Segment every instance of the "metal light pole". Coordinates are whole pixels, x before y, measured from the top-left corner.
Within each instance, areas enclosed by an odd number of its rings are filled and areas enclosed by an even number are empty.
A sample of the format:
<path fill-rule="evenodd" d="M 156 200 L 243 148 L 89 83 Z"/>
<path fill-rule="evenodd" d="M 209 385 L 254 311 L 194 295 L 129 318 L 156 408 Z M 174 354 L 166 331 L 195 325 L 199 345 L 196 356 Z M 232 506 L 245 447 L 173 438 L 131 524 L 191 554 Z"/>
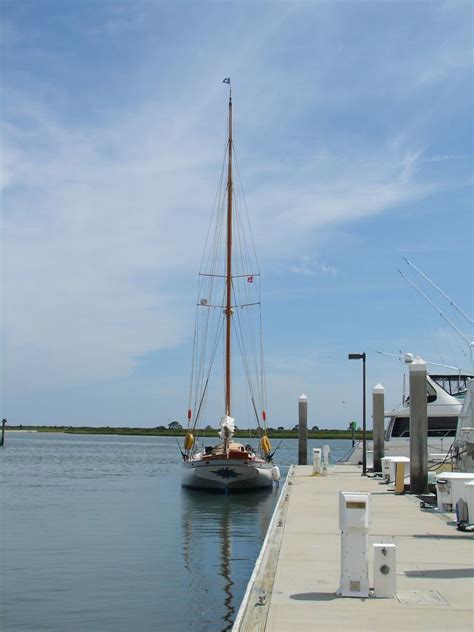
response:
<path fill-rule="evenodd" d="M 363 360 L 363 440 L 362 471 L 362 476 L 366 476 L 367 472 L 367 460 L 366 427 L 366 353 L 352 353 L 348 354 L 348 360 Z"/>

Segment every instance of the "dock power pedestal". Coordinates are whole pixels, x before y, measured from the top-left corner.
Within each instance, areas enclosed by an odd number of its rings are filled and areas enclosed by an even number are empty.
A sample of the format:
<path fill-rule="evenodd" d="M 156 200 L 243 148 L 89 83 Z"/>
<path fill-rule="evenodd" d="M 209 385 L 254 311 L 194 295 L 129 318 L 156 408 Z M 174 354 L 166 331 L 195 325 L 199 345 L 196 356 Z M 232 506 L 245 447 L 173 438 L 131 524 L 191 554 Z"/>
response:
<path fill-rule="evenodd" d="M 326 476 L 327 476 L 328 472 L 329 464 L 329 457 L 330 449 L 329 445 L 325 444 L 322 448 L 321 463 L 321 475 Z"/>
<path fill-rule="evenodd" d="M 340 596 L 351 597 L 369 597 L 368 558 L 368 532 L 370 524 L 370 494 L 359 492 L 340 492 L 339 499 L 339 525 L 341 532 L 341 569 L 340 586 L 336 594 Z"/>
<path fill-rule="evenodd" d="M 313 448 L 313 475 L 320 475 L 321 473 L 321 448 Z"/>
<path fill-rule="evenodd" d="M 374 575 L 374 596 L 377 598 L 396 598 L 396 545 L 392 543 L 373 543 L 374 557 L 373 573 Z"/>

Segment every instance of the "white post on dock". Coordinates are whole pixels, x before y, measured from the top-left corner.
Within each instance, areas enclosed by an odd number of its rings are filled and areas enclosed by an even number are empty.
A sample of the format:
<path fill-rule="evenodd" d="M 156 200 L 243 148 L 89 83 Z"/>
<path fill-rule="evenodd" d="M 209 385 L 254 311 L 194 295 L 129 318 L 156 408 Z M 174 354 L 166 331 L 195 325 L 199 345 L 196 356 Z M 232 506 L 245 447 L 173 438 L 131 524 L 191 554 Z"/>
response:
<path fill-rule="evenodd" d="M 428 433 L 427 410 L 427 370 L 426 363 L 420 358 L 415 358 L 409 366 L 410 412 L 410 493 L 415 494 L 425 493 L 427 491 L 428 477 Z"/>
<path fill-rule="evenodd" d="M 307 465 L 307 441 L 308 437 L 307 424 L 308 397 L 303 393 L 299 398 L 298 407 L 298 417 L 299 421 L 298 430 L 298 465 Z"/>
<path fill-rule="evenodd" d="M 321 470 L 321 475 L 323 476 L 327 476 L 328 472 L 329 462 L 329 458 L 330 448 L 328 444 L 324 444 L 322 448 Z"/>
<path fill-rule="evenodd" d="M 313 475 L 320 475 L 321 473 L 321 448 L 313 448 Z"/>
<path fill-rule="evenodd" d="M 382 464 L 381 460 L 384 456 L 384 387 L 379 382 L 373 389 L 372 394 L 373 392 L 373 473 L 382 473 Z"/>

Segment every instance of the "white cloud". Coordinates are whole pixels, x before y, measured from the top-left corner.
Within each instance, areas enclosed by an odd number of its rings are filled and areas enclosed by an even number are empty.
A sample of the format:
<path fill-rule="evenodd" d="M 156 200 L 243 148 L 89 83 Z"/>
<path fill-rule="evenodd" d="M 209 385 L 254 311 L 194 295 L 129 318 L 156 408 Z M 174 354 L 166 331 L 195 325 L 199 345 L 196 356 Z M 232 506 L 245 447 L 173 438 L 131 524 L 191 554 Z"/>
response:
<path fill-rule="evenodd" d="M 292 258 L 296 253 L 306 250 L 313 241 L 315 232 L 321 237 L 323 230 L 386 212 L 430 195 L 443 187 L 445 183 L 433 182 L 419 174 L 421 151 L 402 146 L 389 140 L 377 146 L 368 146 L 364 143 L 337 153 L 327 150 L 322 154 L 307 156 L 304 162 L 295 156 L 290 164 L 276 165 L 274 174 L 264 169 L 259 185 L 254 188 L 248 199 L 249 207 L 258 211 L 254 228 L 259 249 L 264 257 Z M 324 270 L 320 267 L 321 272 L 331 272 L 330 267 Z"/>
<path fill-rule="evenodd" d="M 123 374 L 133 369 L 133 358 L 150 350 L 176 344 L 185 336 L 184 323 L 190 320 L 183 315 L 183 297 L 179 287 L 182 271 L 198 261 L 207 221 L 207 212 L 202 215 L 202 200 L 212 199 L 212 190 L 206 176 L 207 162 L 205 142 L 199 142 L 199 150 L 184 152 L 174 144 L 176 130 L 153 125 L 151 113 L 106 129 L 66 129 L 58 126 L 47 111 L 29 113 L 35 130 L 26 132 L 12 126 L 7 132 L 6 153 L 9 175 L 3 198 L 4 298 L 4 323 L 6 338 L 6 373 L 13 382 L 39 385 L 72 383 Z M 186 177 L 187 192 L 182 188 L 183 173 Z"/>
<path fill-rule="evenodd" d="M 135 356 L 182 342 L 191 330 L 192 283 L 201 252 L 219 168 L 215 138 L 207 139 L 197 127 L 193 128 L 194 116 L 186 107 L 170 116 L 146 106 L 134 113 L 114 114 L 110 126 L 65 128 L 46 108 L 16 103 L 30 124 L 27 129 L 10 125 L 6 135 L 7 185 L 4 198 L 4 323 L 6 335 L 6 372 L 11 384 L 34 384 L 36 388 L 57 386 L 123 375 L 133 370 Z M 305 165 L 278 165 L 276 182 L 270 172 L 255 183 L 247 199 L 253 215 L 260 258 L 293 256 L 313 229 L 359 219 L 429 193 L 434 187 L 416 182 L 416 164 L 420 153 L 397 148 L 390 154 L 383 145 L 368 158 L 365 146 L 347 158 L 333 155 L 328 151 L 310 158 Z M 300 258 L 294 272 L 335 274 L 334 268 L 326 262 Z M 250 163 L 250 171 L 260 168 Z"/>
<path fill-rule="evenodd" d="M 335 267 L 325 262 L 322 262 L 309 255 L 300 255 L 294 264 L 290 266 L 289 270 L 294 273 L 306 276 L 312 276 L 322 274 L 333 276 L 337 274 Z"/>
<path fill-rule="evenodd" d="M 124 78 L 125 89 L 144 96 L 131 104 L 103 103 L 99 122 L 96 109 L 74 119 L 66 109 L 78 94 L 31 73 L 5 92 L 2 211 L 3 215 L 5 384 L 19 391 L 52 388 L 129 375 L 139 355 L 182 342 L 191 332 L 194 282 L 218 177 L 225 124 L 225 90 L 219 82 L 231 72 L 236 82 L 235 114 L 241 169 L 260 259 L 294 259 L 294 273 L 335 275 L 334 267 L 317 256 L 302 255 L 325 228 L 342 225 L 387 211 L 429 195 L 445 184 L 422 175 L 424 143 L 400 121 L 375 137 L 369 132 L 348 138 L 334 126 L 323 129 L 325 108 L 347 92 L 339 83 L 337 70 L 346 63 L 348 53 L 335 45 L 341 18 L 326 5 L 316 8 L 291 2 L 272 11 L 270 4 L 252 20 L 241 14 L 229 38 L 240 44 L 223 53 L 224 30 L 211 31 L 220 20 L 209 18 L 208 31 L 180 30 L 185 52 L 180 56 L 174 43 L 143 50 L 137 62 L 136 76 Z M 451 49 L 447 42 L 433 60 L 434 45 L 415 58 L 409 53 L 392 66 L 380 59 L 378 79 L 400 93 L 419 76 L 421 84 L 449 79 L 450 72 L 464 69 L 462 40 Z M 126 5 L 102 24 L 82 26 L 88 38 L 122 36 L 149 26 L 145 4 L 130 22 Z M 352 100 L 371 88 L 371 77 L 359 75 L 349 89 Z M 312 34 L 301 52 L 289 25 L 298 33 L 303 24 Z M 21 44 L 21 29 L 11 25 L 10 45 Z M 50 52 L 51 69 L 62 62 Z M 158 89 L 148 88 L 160 70 Z M 335 59 L 327 57 L 327 50 L 335 50 Z M 311 129 L 317 114 L 321 121 Z"/>

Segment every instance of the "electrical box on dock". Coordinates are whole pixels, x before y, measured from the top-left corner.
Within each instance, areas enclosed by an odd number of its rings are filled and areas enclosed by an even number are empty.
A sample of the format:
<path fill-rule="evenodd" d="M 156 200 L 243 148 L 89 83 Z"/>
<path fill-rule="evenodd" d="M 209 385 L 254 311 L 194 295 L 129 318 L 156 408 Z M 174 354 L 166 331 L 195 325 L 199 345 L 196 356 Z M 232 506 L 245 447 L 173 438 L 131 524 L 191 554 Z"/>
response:
<path fill-rule="evenodd" d="M 313 475 L 316 475 L 321 474 L 321 448 L 313 448 Z"/>
<path fill-rule="evenodd" d="M 455 511 L 457 501 L 461 498 L 465 499 L 465 483 L 474 480 L 474 473 L 464 472 L 443 472 L 436 475 L 437 504 L 438 510 L 444 512 L 446 511 L 450 512 Z"/>
<path fill-rule="evenodd" d="M 391 456 L 388 456 L 390 457 L 382 457 L 381 459 L 382 473 L 383 479 L 387 482 L 391 481 L 390 480 L 390 464 L 391 460 L 395 457 Z"/>
<path fill-rule="evenodd" d="M 389 466 L 389 482 L 396 482 L 396 475 L 398 464 L 404 463 L 404 469 L 405 475 L 409 475 L 410 462 L 410 458 L 402 456 L 390 457 Z"/>
<path fill-rule="evenodd" d="M 474 524 L 474 481 L 469 481 L 464 484 L 465 491 L 464 494 L 464 500 L 466 501 L 468 508 L 468 521 L 470 524 Z"/>
<path fill-rule="evenodd" d="M 356 597 L 368 597 L 369 593 L 368 564 L 368 532 L 370 524 L 370 494 L 359 492 L 340 492 L 339 499 L 339 525 L 341 532 L 341 571 L 340 586 L 337 592 L 339 596 Z"/>
<path fill-rule="evenodd" d="M 374 549 L 373 579 L 374 583 L 374 596 L 377 598 L 396 598 L 396 544 L 391 544 L 377 543 L 373 545 Z"/>

